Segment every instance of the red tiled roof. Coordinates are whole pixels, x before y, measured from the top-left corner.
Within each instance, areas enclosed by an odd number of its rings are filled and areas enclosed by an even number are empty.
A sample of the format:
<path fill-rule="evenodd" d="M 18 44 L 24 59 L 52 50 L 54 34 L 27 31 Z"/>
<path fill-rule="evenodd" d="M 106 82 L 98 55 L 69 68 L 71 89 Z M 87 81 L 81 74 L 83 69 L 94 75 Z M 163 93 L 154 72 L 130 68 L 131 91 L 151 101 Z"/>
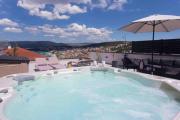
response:
<path fill-rule="evenodd" d="M 35 60 L 35 58 L 44 58 L 46 57 L 42 55 L 32 51 L 22 48 L 18 47 L 19 48 L 15 48 L 17 49 L 15 53 L 16 56 L 29 58 L 31 60 Z M 14 48 L 10 48 L 12 49 L 6 49 L 5 52 L 7 55 L 11 55 L 11 57 L 14 53 Z"/>

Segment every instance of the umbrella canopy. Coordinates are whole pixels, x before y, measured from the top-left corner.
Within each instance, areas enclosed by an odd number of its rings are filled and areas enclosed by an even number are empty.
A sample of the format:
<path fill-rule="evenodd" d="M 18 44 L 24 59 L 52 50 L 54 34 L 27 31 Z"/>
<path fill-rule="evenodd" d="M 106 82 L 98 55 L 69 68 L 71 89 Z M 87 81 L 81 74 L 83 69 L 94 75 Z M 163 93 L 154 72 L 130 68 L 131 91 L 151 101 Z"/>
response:
<path fill-rule="evenodd" d="M 153 15 L 137 20 L 133 21 L 132 23 L 121 28 L 120 29 L 124 31 L 136 33 L 147 32 L 153 32 L 153 26 L 155 27 L 154 32 L 169 32 L 180 28 L 180 16 L 166 15 Z"/>
<path fill-rule="evenodd" d="M 156 14 L 158 15 L 153 15 L 137 20 L 133 21 L 131 24 L 124 26 L 121 28 L 119 29 L 121 30 L 129 32 L 137 33 L 148 32 L 153 32 L 153 35 L 152 40 L 154 40 L 154 33 L 157 32 L 169 32 L 180 28 L 180 16 L 168 15 L 160 15 Z M 152 41 L 152 75 L 153 73 L 153 57 L 154 49 L 153 44 L 154 44 Z"/>

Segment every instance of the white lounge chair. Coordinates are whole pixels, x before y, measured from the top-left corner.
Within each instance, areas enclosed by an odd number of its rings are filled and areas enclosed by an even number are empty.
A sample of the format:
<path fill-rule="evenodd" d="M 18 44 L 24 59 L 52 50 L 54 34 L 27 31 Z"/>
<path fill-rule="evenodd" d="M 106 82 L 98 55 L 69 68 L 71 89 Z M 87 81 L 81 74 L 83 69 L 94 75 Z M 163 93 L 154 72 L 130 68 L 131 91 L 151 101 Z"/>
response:
<path fill-rule="evenodd" d="M 48 64 L 49 65 L 54 69 L 62 69 L 66 68 L 66 66 L 62 64 L 60 64 L 58 59 L 56 58 L 58 57 L 49 57 L 48 60 L 49 61 Z"/>
<path fill-rule="evenodd" d="M 35 61 L 36 62 L 35 65 L 35 69 L 39 71 L 44 71 L 50 70 L 54 69 L 50 66 L 48 64 L 47 60 L 44 58 L 36 58 Z"/>
<path fill-rule="evenodd" d="M 94 60 L 93 65 L 90 69 L 92 71 L 107 71 L 108 70 L 105 66 L 105 61 L 103 61 L 101 62 L 103 63 L 98 65 L 97 61 L 95 61 Z"/>
<path fill-rule="evenodd" d="M 102 61 L 102 66 L 105 67 L 106 66 L 106 62 L 104 61 Z"/>
<path fill-rule="evenodd" d="M 98 65 L 97 61 L 93 61 L 93 66 L 97 67 Z"/>

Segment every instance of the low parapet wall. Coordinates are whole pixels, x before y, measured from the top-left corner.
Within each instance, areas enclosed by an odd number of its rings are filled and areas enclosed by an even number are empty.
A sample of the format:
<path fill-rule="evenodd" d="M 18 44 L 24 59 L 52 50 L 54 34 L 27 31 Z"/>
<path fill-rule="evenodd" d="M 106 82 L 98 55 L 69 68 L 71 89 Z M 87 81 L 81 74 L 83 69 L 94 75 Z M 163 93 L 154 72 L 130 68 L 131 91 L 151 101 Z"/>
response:
<path fill-rule="evenodd" d="M 91 52 L 90 51 L 89 56 L 92 60 L 96 60 L 100 59 L 104 61 L 106 61 L 106 63 L 111 64 L 113 60 L 114 61 L 119 61 L 123 59 L 124 55 L 125 54 L 117 53 L 101 53 Z"/>
<path fill-rule="evenodd" d="M 0 64 L 0 77 L 2 77 L 6 75 L 14 74 L 19 73 L 24 73 L 28 72 L 29 67 L 28 69 L 29 66 L 27 65 L 29 64 L 23 63 L 19 64 Z"/>
<path fill-rule="evenodd" d="M 101 53 L 91 52 L 90 51 L 89 56 L 92 60 L 102 59 L 100 60 L 106 61 L 106 63 L 111 64 L 113 60 L 114 61 L 120 61 L 124 58 L 124 54 L 122 53 Z M 156 55 L 155 53 L 154 58 L 155 59 L 170 60 L 176 60 L 180 61 L 180 56 L 170 55 Z M 151 54 L 127 54 L 128 58 L 133 59 L 151 59 Z"/>

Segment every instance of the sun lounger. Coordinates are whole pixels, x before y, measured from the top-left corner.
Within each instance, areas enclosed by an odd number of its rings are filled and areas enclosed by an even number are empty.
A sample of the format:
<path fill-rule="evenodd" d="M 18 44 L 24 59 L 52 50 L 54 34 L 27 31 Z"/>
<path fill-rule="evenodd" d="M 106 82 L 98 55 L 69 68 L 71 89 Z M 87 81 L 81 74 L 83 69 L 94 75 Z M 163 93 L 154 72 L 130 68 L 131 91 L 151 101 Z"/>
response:
<path fill-rule="evenodd" d="M 70 67 L 78 67 L 78 62 L 71 61 L 67 63 L 67 66 Z"/>
<path fill-rule="evenodd" d="M 52 67 L 54 68 L 52 69 L 65 69 L 67 67 L 65 65 L 61 64 L 48 64 Z"/>
<path fill-rule="evenodd" d="M 41 71 L 45 71 L 54 69 L 50 66 L 48 65 L 37 65 L 36 68 L 36 70 Z"/>
<path fill-rule="evenodd" d="M 48 64 L 47 60 L 44 58 L 36 58 L 35 60 L 36 64 L 35 65 L 35 69 L 39 71 L 44 71 L 50 70 L 54 69 L 50 66 Z"/>
<path fill-rule="evenodd" d="M 173 75 L 174 76 L 178 74 L 180 72 L 178 71 L 168 71 L 164 74 Z"/>
<path fill-rule="evenodd" d="M 49 65 L 54 69 L 62 69 L 66 68 L 66 66 L 62 64 L 59 64 L 59 62 L 57 58 L 58 57 L 49 57 L 48 60 L 49 61 L 48 64 Z"/>
<path fill-rule="evenodd" d="M 86 66 L 90 66 L 92 62 L 92 60 L 84 59 L 86 60 L 80 60 L 77 65 L 79 66 L 77 67 Z"/>

